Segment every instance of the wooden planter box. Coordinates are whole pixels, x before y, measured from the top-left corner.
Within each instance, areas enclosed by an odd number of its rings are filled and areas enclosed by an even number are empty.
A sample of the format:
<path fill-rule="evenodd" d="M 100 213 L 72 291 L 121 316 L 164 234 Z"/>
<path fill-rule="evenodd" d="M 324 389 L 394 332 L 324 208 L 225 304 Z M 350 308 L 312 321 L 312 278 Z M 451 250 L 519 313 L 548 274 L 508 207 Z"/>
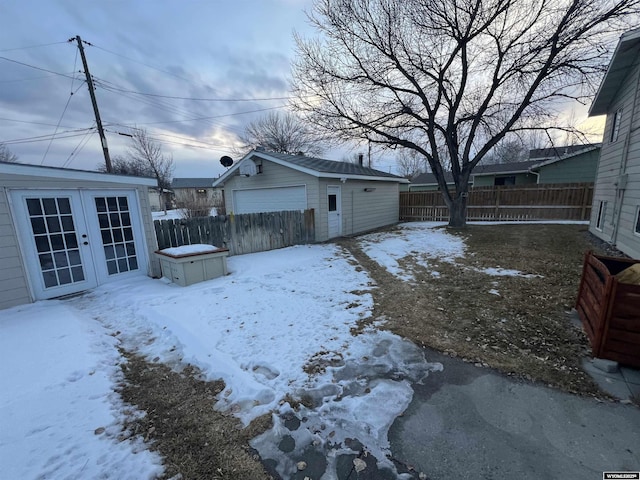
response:
<path fill-rule="evenodd" d="M 599 256 L 587 251 L 585 258 L 576 307 L 590 341 L 594 357 L 612 360 L 631 366 L 640 367 L 640 286 L 618 282 L 615 275 L 632 265 L 640 261 L 629 259 Z"/>
<path fill-rule="evenodd" d="M 186 286 L 203 281 L 213 279 L 227 274 L 227 267 L 226 258 L 228 255 L 228 249 L 217 248 L 211 249 L 202 248 L 206 251 L 197 252 L 179 253 L 183 247 L 177 247 L 156 251 L 155 253 L 161 264 L 162 272 L 162 276 L 181 286 Z M 198 247 L 198 245 L 193 245 L 192 247 Z"/>

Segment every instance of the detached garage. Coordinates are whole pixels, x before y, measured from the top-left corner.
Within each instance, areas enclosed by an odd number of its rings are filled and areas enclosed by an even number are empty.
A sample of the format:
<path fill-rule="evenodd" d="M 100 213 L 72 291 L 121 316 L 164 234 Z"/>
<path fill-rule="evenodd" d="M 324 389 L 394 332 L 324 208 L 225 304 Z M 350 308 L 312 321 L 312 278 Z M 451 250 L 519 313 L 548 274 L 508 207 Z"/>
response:
<path fill-rule="evenodd" d="M 137 275 L 157 275 L 157 266 L 149 263 L 156 245 L 149 203 L 148 187 L 155 186 L 156 181 L 152 179 L 11 163 L 0 163 L 0 256 L 2 264 L 0 271 L 0 309 L 35 301 L 76 293 L 110 281 Z"/>
<path fill-rule="evenodd" d="M 224 195 L 227 214 L 239 214 L 314 209 L 316 240 L 321 241 L 341 236 L 359 233 L 399 222 L 399 183 L 409 183 L 404 178 L 360 165 L 310 157 L 255 150 L 251 152 L 235 164 L 223 175 L 213 183 L 213 187 L 224 187 Z"/>

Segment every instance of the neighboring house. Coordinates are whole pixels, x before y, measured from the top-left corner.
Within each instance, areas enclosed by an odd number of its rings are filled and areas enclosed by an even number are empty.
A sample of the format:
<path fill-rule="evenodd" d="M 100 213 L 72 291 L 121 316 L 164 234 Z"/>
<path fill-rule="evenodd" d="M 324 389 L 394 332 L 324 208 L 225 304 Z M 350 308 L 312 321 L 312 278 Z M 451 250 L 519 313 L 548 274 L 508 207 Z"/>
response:
<path fill-rule="evenodd" d="M 149 188 L 148 194 L 150 207 L 152 212 L 162 211 L 163 210 L 172 208 L 173 201 L 173 191 L 166 189 L 160 189 L 158 186 Z"/>
<path fill-rule="evenodd" d="M 476 166 L 471 175 L 469 183 L 472 187 L 511 185 L 569 183 L 589 183 L 595 181 L 600 145 L 596 144 L 555 148 L 551 149 L 539 149 L 530 151 L 530 161 L 482 165 Z M 432 173 L 424 173 L 413 179 L 409 187 L 409 191 L 419 191 L 438 190 L 438 185 Z M 446 172 L 445 177 L 448 187 L 455 188 L 451 172 Z"/>
<path fill-rule="evenodd" d="M 410 184 L 408 186 L 408 191 L 414 192 L 425 191 L 431 191 L 438 190 L 439 188 L 437 181 L 433 173 L 422 173 L 412 179 Z M 454 190 L 455 184 L 451 172 L 445 172 L 445 179 L 449 188 Z M 471 186 L 473 182 L 469 181 L 469 186 Z"/>
<path fill-rule="evenodd" d="M 471 177 L 471 182 L 474 187 L 489 186 L 514 185 L 533 184 L 537 183 L 537 175 L 531 171 L 531 168 L 537 165 L 537 160 L 529 161 L 497 164 L 481 165 L 477 165 L 472 172 Z"/>
<path fill-rule="evenodd" d="M 212 187 L 215 178 L 173 178 L 171 186 L 175 196 L 175 201 L 178 206 L 185 203 L 201 202 L 213 206 L 223 198 L 221 189 Z"/>
<path fill-rule="evenodd" d="M 0 263 L 0 309 L 36 301 L 76 293 L 110 281 L 136 275 L 158 275 L 159 266 L 152 256 L 156 243 L 148 197 L 148 188 L 156 184 L 155 179 L 10 163 L 0 163 Z"/>
<path fill-rule="evenodd" d="M 595 183 L 598 161 L 600 153 L 601 144 L 587 144 L 552 149 L 532 150 L 530 156 L 531 159 L 536 152 L 546 153 L 546 156 L 537 157 L 538 164 L 530 169 L 539 177 L 536 183 L 543 184 L 566 183 Z"/>
<path fill-rule="evenodd" d="M 228 214 L 237 214 L 278 211 L 314 209 L 316 240 L 321 241 L 345 235 L 355 234 L 399 222 L 399 185 L 409 181 L 401 177 L 356 164 L 303 156 L 254 150 L 244 157 L 213 183 L 214 187 L 224 186 L 225 202 Z"/>
<path fill-rule="evenodd" d="M 610 243 L 629 256 L 640 259 L 640 111 L 640 29 L 635 29 L 622 35 L 611 60 L 604 78 L 593 101 L 589 112 L 589 116 L 607 115 L 595 186 L 590 231 L 598 237 Z"/>

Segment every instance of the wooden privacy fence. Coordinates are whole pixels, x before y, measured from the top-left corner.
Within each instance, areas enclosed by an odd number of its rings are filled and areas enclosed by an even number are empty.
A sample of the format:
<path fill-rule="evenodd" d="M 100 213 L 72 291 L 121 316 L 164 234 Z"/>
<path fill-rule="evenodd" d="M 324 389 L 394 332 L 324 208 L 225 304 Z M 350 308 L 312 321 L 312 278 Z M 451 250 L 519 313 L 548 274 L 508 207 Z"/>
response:
<path fill-rule="evenodd" d="M 251 253 L 276 249 L 294 245 L 313 243 L 315 238 L 314 209 L 302 211 L 289 211 L 208 217 L 200 217 L 188 219 L 166 220 L 155 220 L 154 225 L 159 249 L 195 244 L 207 244 L 229 249 L 229 255 L 235 255 Z"/>
<path fill-rule="evenodd" d="M 508 221 L 547 220 L 567 220 L 586 221 L 590 219 L 593 190 L 593 183 L 573 183 L 569 184 L 540 184 L 509 186 L 476 187 L 469 190 L 467 220 L 472 221 Z M 400 221 L 448 221 L 449 213 L 440 191 L 428 191 L 424 192 L 400 192 Z"/>

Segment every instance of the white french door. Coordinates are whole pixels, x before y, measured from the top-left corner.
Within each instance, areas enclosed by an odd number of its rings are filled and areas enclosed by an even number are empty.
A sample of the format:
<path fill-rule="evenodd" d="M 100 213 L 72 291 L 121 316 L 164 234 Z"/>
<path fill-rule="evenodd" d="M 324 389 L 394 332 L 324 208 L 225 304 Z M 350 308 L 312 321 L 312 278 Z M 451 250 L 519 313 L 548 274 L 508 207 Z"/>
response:
<path fill-rule="evenodd" d="M 78 292 L 127 274 L 142 271 L 147 261 L 135 193 L 131 191 L 69 190 L 20 190 L 11 192 L 12 205 L 15 215 L 30 281 L 36 299 L 45 299 Z"/>

